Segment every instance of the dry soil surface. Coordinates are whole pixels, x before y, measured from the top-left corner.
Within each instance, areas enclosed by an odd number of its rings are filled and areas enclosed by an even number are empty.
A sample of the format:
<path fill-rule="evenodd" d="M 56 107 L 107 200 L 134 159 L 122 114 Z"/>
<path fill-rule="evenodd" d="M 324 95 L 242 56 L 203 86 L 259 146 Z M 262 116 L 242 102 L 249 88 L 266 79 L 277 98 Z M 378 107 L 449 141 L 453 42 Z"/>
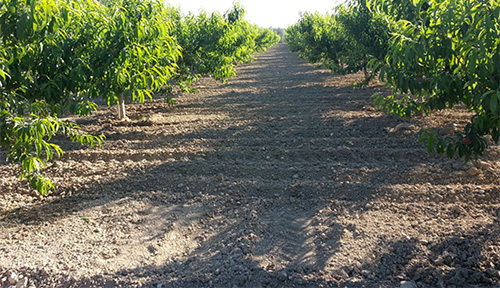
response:
<path fill-rule="evenodd" d="M 337 76 L 306 63 L 281 44 L 258 55 L 253 63 L 238 66 L 238 76 L 223 84 L 207 78 L 197 84 L 200 93 L 181 95 L 173 108 L 161 100 L 128 106 L 131 121 L 114 121 L 114 109 L 105 108 L 91 117 L 76 120 L 86 131 L 106 134 L 107 140 L 101 149 L 84 149 L 60 140 L 67 151 L 63 158 L 50 164 L 46 171 L 59 190 L 51 196 L 43 198 L 16 181 L 14 165 L 0 162 L 0 286 L 37 287 L 433 287 L 500 287 L 500 212 L 499 147 L 491 147 L 482 162 L 470 163 L 429 155 L 418 141 L 421 129 L 453 124 L 460 130 L 470 116 L 464 111 L 445 111 L 431 117 L 408 120 L 382 114 L 371 107 L 371 95 L 388 91 L 377 82 L 363 89 L 353 87 L 352 83 L 361 79 L 361 75 Z"/>

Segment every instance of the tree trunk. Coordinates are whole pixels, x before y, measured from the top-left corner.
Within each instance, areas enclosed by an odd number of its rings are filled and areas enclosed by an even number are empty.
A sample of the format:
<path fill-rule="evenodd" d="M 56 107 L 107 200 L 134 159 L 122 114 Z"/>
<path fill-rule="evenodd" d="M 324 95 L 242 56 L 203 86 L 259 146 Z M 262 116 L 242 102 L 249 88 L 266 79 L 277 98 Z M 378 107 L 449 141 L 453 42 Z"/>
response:
<path fill-rule="evenodd" d="M 365 79 L 364 82 L 365 84 L 369 84 L 368 83 L 370 79 L 370 75 L 366 66 L 363 69 Z"/>
<path fill-rule="evenodd" d="M 118 103 L 117 107 L 118 115 L 118 119 L 120 119 L 121 120 L 126 118 L 125 102 L 123 94 L 120 94 L 118 97 Z"/>

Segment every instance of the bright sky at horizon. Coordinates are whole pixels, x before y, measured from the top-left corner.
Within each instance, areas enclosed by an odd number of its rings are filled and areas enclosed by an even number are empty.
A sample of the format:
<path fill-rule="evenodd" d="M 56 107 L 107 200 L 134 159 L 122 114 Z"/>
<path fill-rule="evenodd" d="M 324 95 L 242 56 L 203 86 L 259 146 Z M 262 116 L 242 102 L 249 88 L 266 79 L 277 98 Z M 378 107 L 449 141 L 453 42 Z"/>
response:
<path fill-rule="evenodd" d="M 334 7 L 340 3 L 345 2 L 342 0 L 313 0 L 301 1 L 293 0 L 289 1 L 283 0 L 276 1 L 270 0 L 240 0 L 239 3 L 243 6 L 246 11 L 246 15 L 245 19 L 251 23 L 256 24 L 262 27 L 267 28 L 271 27 L 276 28 L 285 28 L 297 22 L 300 19 L 299 12 L 313 12 L 317 11 L 321 13 L 331 12 Z M 203 10 L 210 13 L 214 11 L 218 11 L 222 14 L 232 7 L 234 0 L 218 0 L 214 1 L 200 0 L 165 0 L 166 3 L 176 7 L 180 7 L 182 13 L 192 12 L 196 14 Z"/>

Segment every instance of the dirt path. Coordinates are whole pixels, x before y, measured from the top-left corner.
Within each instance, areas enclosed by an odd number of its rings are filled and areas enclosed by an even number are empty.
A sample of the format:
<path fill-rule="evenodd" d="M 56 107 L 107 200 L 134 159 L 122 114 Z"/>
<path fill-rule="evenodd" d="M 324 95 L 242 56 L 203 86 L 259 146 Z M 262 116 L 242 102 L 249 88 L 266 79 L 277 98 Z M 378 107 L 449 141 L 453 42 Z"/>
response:
<path fill-rule="evenodd" d="M 365 89 L 354 89 L 350 84 L 361 79 L 361 75 L 337 76 L 307 64 L 281 44 L 258 56 L 256 61 L 239 67 L 239 76 L 223 84 L 204 78 L 198 85 L 200 93 L 180 96 L 177 105 L 171 108 L 159 100 L 141 105 L 129 105 L 130 122 L 119 123 L 113 120 L 114 109 L 105 109 L 91 118 L 78 121 L 88 131 L 104 133 L 108 139 L 103 149 L 87 150 L 63 143 L 69 150 L 61 160 L 50 165 L 48 171 L 58 188 L 58 194 L 42 199 L 14 180 L 12 165 L 0 164 L 0 287 L 8 287 L 12 272 L 21 276 L 14 282 L 39 287 L 435 287 L 500 287 L 500 182 L 498 175 L 500 148 L 492 147 L 481 170 L 469 171 L 471 164 L 428 155 L 417 141 L 420 129 L 448 123 L 464 124 L 466 114 L 462 112 L 444 112 L 430 118 L 408 121 L 381 114 L 370 107 L 372 93 L 385 93 L 377 83 Z M 401 123 L 412 124 L 399 129 Z"/>

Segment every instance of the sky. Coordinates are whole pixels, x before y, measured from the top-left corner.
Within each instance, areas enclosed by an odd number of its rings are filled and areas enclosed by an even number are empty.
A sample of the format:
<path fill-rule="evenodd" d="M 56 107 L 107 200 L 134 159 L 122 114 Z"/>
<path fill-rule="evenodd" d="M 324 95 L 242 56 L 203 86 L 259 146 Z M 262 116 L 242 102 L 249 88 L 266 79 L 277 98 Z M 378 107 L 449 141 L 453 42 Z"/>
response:
<path fill-rule="evenodd" d="M 299 12 L 313 12 L 317 11 L 321 13 L 329 12 L 337 5 L 344 1 L 340 0 L 263 0 L 240 0 L 239 3 L 245 8 L 246 12 L 245 19 L 249 22 L 265 28 L 273 27 L 274 28 L 285 28 L 297 22 L 300 19 Z M 183 13 L 187 13 L 190 11 L 197 15 L 201 9 L 209 12 L 218 11 L 222 14 L 232 7 L 234 0 L 217 0 L 213 1 L 207 0 L 165 0 L 166 3 L 176 7 L 180 7 Z"/>

